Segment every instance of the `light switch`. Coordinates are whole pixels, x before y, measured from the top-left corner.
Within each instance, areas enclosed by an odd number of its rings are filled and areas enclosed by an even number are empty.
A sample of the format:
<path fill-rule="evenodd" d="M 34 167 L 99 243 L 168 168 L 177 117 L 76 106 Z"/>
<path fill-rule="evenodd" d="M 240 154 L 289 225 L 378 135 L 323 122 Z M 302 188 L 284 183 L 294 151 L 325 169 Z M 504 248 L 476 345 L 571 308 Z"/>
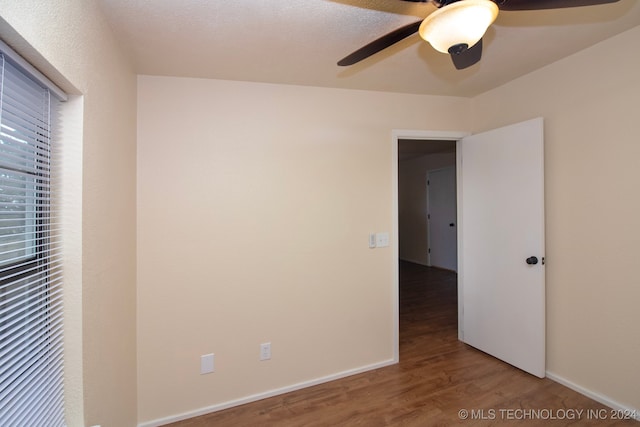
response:
<path fill-rule="evenodd" d="M 376 247 L 380 248 L 381 247 L 388 247 L 389 245 L 389 233 L 387 232 L 379 232 L 381 233 L 376 233 Z"/>
<path fill-rule="evenodd" d="M 374 233 L 370 233 L 369 236 L 369 248 L 376 248 L 376 239 L 377 241 L 376 234 Z"/>

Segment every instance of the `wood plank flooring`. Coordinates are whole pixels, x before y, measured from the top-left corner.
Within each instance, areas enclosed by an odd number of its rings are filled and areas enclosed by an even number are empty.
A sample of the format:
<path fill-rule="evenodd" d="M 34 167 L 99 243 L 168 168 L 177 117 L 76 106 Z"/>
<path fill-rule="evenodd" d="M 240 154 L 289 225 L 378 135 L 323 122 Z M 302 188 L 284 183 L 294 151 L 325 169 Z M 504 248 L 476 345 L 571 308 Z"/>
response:
<path fill-rule="evenodd" d="M 457 338 L 457 314 L 456 275 L 450 272 L 402 262 L 400 277 L 400 363 L 395 365 L 203 416 L 171 424 L 170 427 L 241 426 L 408 426 L 491 426 L 496 425 L 519 426 L 640 426 L 635 420 L 612 420 L 612 410 L 553 381 L 534 377 L 462 343 Z"/>

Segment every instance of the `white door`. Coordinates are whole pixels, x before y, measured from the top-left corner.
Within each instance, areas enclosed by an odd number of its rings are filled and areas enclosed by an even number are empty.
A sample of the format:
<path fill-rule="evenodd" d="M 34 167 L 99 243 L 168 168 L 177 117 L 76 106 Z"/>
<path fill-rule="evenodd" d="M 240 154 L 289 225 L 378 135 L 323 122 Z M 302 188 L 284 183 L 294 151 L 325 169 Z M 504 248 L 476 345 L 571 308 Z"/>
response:
<path fill-rule="evenodd" d="M 460 234 L 459 287 L 461 293 L 462 339 L 469 344 L 538 377 L 545 377 L 545 299 L 544 234 L 543 119 L 539 118 L 464 138 L 458 144 L 459 215 L 458 230 Z"/>
<path fill-rule="evenodd" d="M 428 171 L 427 177 L 428 246 L 429 250 L 428 259 L 431 266 L 457 271 L 457 239 L 456 224 L 457 220 L 456 203 L 456 173 L 454 167 Z"/>

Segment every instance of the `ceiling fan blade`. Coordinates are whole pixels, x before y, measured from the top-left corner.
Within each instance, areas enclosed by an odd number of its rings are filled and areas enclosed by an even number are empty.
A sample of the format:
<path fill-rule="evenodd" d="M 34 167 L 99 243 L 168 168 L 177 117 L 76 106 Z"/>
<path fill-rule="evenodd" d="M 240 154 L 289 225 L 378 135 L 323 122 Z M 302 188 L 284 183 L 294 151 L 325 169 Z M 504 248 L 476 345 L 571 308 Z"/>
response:
<path fill-rule="evenodd" d="M 450 55 L 456 69 L 461 70 L 469 67 L 479 62 L 482 56 L 482 47 L 483 43 L 481 38 L 474 46 L 465 50 L 460 53 L 455 53 L 450 50 Z"/>
<path fill-rule="evenodd" d="M 417 32 L 422 21 L 418 21 L 399 28 L 377 39 L 352 53 L 339 61 L 338 61 L 337 65 L 342 66 L 349 66 L 361 61 L 392 45 Z"/>
<path fill-rule="evenodd" d="M 501 10 L 509 11 L 526 10 L 535 10 L 552 9 L 578 7 L 614 3 L 620 0 L 492 0 L 498 5 Z"/>

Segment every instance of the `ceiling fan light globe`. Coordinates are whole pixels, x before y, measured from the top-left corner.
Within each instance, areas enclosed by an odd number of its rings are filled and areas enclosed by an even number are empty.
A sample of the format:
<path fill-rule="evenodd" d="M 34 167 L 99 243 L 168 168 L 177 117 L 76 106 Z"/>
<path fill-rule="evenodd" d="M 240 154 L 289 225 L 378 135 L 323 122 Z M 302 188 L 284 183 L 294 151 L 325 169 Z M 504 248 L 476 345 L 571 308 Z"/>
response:
<path fill-rule="evenodd" d="M 419 30 L 420 36 L 431 44 L 433 48 L 443 53 L 447 53 L 452 46 L 463 44 L 474 46 L 483 36 L 487 29 L 495 20 L 499 11 L 498 7 L 492 0 L 461 0 L 443 7 L 430 14 L 421 24 Z"/>

